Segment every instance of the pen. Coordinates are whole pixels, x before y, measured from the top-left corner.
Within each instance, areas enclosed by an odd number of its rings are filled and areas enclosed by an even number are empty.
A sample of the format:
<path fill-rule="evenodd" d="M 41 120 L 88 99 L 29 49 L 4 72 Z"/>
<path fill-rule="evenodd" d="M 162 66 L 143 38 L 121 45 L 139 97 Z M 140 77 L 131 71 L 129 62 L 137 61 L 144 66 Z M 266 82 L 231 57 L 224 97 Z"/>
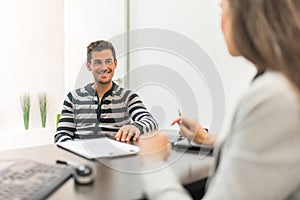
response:
<path fill-rule="evenodd" d="M 78 166 L 74 163 L 69 161 L 60 160 L 56 160 L 57 165 L 58 164 L 62 164 L 74 167 Z"/>
<path fill-rule="evenodd" d="M 177 143 L 185 138 L 186 137 L 182 136 L 179 132 L 178 134 L 178 138 L 177 139 L 174 143 L 174 145 L 177 145 Z M 181 109 L 178 108 L 178 114 L 180 118 L 182 115 Z M 179 123 L 181 123 L 180 121 Z"/>
<path fill-rule="evenodd" d="M 178 108 L 178 114 L 181 118 L 182 114 L 181 109 Z"/>
<path fill-rule="evenodd" d="M 191 144 L 191 140 L 187 137 L 183 136 L 179 133 L 179 135 L 180 135 L 178 139 L 175 143 L 176 145 L 180 140 L 184 140 L 182 139 L 187 138 L 189 145 Z M 182 118 L 182 114 L 181 109 L 178 108 L 178 114 L 181 119 L 180 123 L 183 123 L 182 120 L 181 116 Z"/>

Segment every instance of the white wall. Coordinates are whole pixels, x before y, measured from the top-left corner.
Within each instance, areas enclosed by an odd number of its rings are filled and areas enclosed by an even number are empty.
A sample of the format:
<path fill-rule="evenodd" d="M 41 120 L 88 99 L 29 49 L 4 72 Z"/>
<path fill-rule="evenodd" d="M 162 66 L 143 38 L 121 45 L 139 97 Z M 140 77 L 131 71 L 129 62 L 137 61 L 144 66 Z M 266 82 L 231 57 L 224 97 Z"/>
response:
<path fill-rule="evenodd" d="M 195 0 L 184 1 L 180 0 L 131 0 L 131 19 L 130 24 L 133 31 L 145 28 L 168 30 L 188 38 L 202 48 L 217 72 L 216 77 L 219 77 L 225 92 L 225 117 L 224 124 L 228 125 L 230 121 L 232 112 L 240 96 L 248 85 L 254 72 L 254 68 L 242 58 L 233 58 L 228 54 L 220 27 L 220 0 L 203 1 Z M 147 72 L 138 69 L 145 69 L 149 66 L 160 65 L 173 70 L 187 81 L 195 96 L 196 105 L 199 112 L 197 117 L 205 127 L 210 127 L 214 116 L 224 112 L 220 109 L 220 105 L 215 105 L 209 83 L 206 80 L 205 73 L 197 73 L 190 65 L 189 60 L 182 59 L 181 55 L 175 55 L 167 51 L 143 48 L 144 49 L 131 49 L 130 55 L 131 81 L 130 88 L 139 93 L 147 106 L 159 120 L 162 128 L 175 128 L 168 125 L 178 115 L 177 108 L 183 106 L 172 88 L 167 85 L 163 85 L 163 81 L 158 80 L 142 85 L 144 76 Z M 91 0 L 87 1 L 81 0 L 65 0 L 65 93 L 93 80 L 84 65 L 86 54 L 86 46 L 92 41 L 99 39 L 106 39 L 116 41 L 124 35 L 125 25 L 125 1 L 121 0 L 112 1 L 106 0 Z M 124 63 L 123 46 L 118 43 L 116 49 L 120 61 L 116 77 L 121 77 L 125 74 Z M 131 43 L 147 40 L 151 44 L 151 34 L 141 38 L 131 35 Z M 154 78 L 161 72 L 157 71 L 157 74 L 146 74 Z M 226 130 L 226 125 L 220 132 Z M 189 116 L 185 111 L 184 115 Z M 161 41 L 166 40 L 161 37 Z"/>
<path fill-rule="evenodd" d="M 179 0 L 145 0 L 141 1 L 137 0 L 133 0 L 131 4 L 131 29 L 152 28 L 167 29 L 184 36 L 195 42 L 203 49 L 214 64 L 223 84 L 225 92 L 226 111 L 225 120 L 225 125 L 229 124 L 232 112 L 240 96 L 244 91 L 252 77 L 255 69 L 247 62 L 240 58 L 233 58 L 228 54 L 221 30 L 220 25 L 220 8 L 219 6 L 220 0 L 189 0 L 185 1 Z M 186 80 L 191 86 L 197 98 L 199 114 L 198 118 L 204 126 L 209 127 L 214 114 L 218 114 L 218 110 L 213 110 L 216 105 L 213 105 L 210 92 L 207 86 L 206 77 L 197 76 L 197 74 L 187 62 L 179 55 L 175 55 L 169 52 L 165 52 L 160 49 L 149 50 L 145 49 L 132 53 L 131 68 L 138 68 L 144 65 L 159 64 L 174 70 Z M 178 103 L 176 103 L 173 94 L 166 96 L 168 91 L 162 87 L 154 86 L 141 88 L 138 90 L 146 96 L 145 99 L 154 105 L 164 105 L 167 121 L 164 128 L 172 128 L 167 125 L 178 115 L 177 112 Z M 171 34 L 161 40 L 167 40 L 171 37 L 174 37 L 175 49 L 184 47 L 176 47 L 176 44 L 181 45 L 173 34 Z M 160 98 L 155 96 L 156 91 L 164 98 Z M 189 117 L 189 112 L 183 114 Z M 148 35 L 150 41 L 152 35 Z M 171 77 L 165 76 L 165 80 Z M 153 101 L 153 97 L 158 98 Z M 227 128 L 222 128 L 222 132 Z M 133 79 L 139 77 L 130 77 Z M 192 51 L 187 54 L 192 54 Z"/>
<path fill-rule="evenodd" d="M 46 92 L 48 96 L 48 114 L 47 127 L 54 127 L 56 113 L 60 112 L 61 104 L 59 100 L 63 97 L 64 79 L 63 75 L 64 73 L 64 9 L 63 1 L 59 0 L 10 0 L 10 1 L 0 1 L 0 22 L 1 26 L 0 49 L 1 62 L 0 72 L 1 76 L 0 81 L 0 88 L 1 92 L 0 103 L 0 134 L 9 134 L 12 132 L 19 132 L 24 129 L 22 114 L 19 96 L 26 92 L 30 92 L 32 100 L 29 129 L 33 130 L 41 127 L 37 94 L 41 92 Z"/>
<path fill-rule="evenodd" d="M 121 0 L 12 0 L 0 2 L 0 20 L 2 28 L 0 40 L 0 49 L 2 60 L 2 64 L 0 68 L 1 79 L 0 118 L 0 133 L 19 132 L 23 129 L 23 124 L 19 96 L 25 92 L 30 92 L 32 96 L 32 109 L 30 121 L 30 130 L 41 128 L 37 100 L 37 93 L 44 91 L 48 94 L 49 108 L 47 125 L 52 130 L 56 113 L 60 112 L 61 106 L 67 92 L 74 89 L 80 82 L 91 82 L 91 78 L 83 66 L 86 55 L 86 46 L 92 41 L 99 39 L 110 39 L 125 32 L 125 1 Z M 131 29 L 135 30 L 143 28 L 157 28 L 172 31 L 190 39 L 202 48 L 214 64 L 225 90 L 226 104 L 226 123 L 230 122 L 231 112 L 240 96 L 247 86 L 254 72 L 253 68 L 244 60 L 239 58 L 233 58 L 228 55 L 220 28 L 219 4 L 220 0 L 203 1 L 199 0 L 142 0 L 131 0 Z M 137 69 L 146 65 L 161 65 L 174 69 L 177 74 L 182 75 L 190 85 L 198 100 L 199 118 L 204 125 L 209 127 L 213 116 L 213 107 L 210 92 L 205 81 L 205 77 L 198 76 L 194 71 L 190 71 L 188 60 L 184 60 L 179 56 L 166 51 L 158 51 L 154 49 L 143 49 L 131 53 L 131 70 Z M 156 83 L 134 88 L 142 97 L 149 108 L 157 114 L 163 114 L 163 128 L 168 128 L 171 121 L 177 114 L 178 100 L 172 91 Z M 116 77 L 121 77 L 125 74 L 124 63 L 124 56 L 119 55 L 120 49 L 126 45 L 121 41 L 116 48 L 119 61 Z M 130 78 L 134 80 L 140 80 L 141 74 Z M 130 38 L 134 42 L 140 38 Z M 147 38 L 151 41 L 151 35 Z"/>
<path fill-rule="evenodd" d="M 83 86 L 87 83 L 93 82 L 93 78 L 88 71 L 85 66 L 86 52 L 86 48 L 90 42 L 103 39 L 108 40 L 115 35 L 124 32 L 125 28 L 124 7 L 124 0 L 80 0 L 65 0 L 65 94 L 68 92 Z M 117 77 L 124 73 L 124 65 L 121 59 L 119 62 L 115 77 Z M 115 49 L 118 56 L 118 48 Z"/>

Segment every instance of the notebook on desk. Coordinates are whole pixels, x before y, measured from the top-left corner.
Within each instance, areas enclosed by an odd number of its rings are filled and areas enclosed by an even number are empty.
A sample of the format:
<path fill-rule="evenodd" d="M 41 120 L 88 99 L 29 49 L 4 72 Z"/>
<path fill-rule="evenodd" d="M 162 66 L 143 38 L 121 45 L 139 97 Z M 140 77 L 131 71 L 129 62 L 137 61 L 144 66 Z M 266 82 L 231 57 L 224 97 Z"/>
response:
<path fill-rule="evenodd" d="M 116 157 L 134 155 L 138 153 L 139 151 L 139 147 L 129 144 L 121 142 L 116 141 L 112 139 L 109 139 L 105 137 L 100 138 L 86 139 L 74 141 L 63 142 L 57 143 L 57 146 L 69 151 L 86 158 L 88 159 L 92 159 L 110 157 L 108 158 Z"/>

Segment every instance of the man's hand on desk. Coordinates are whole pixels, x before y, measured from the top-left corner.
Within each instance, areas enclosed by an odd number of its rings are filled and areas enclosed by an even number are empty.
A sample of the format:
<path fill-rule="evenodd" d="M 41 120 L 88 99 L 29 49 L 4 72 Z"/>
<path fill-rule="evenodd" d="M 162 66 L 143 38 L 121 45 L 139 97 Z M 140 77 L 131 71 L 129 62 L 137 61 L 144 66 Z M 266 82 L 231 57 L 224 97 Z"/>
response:
<path fill-rule="evenodd" d="M 196 143 L 211 146 L 215 145 L 216 137 L 213 136 L 208 134 L 208 133 L 201 125 L 197 120 L 193 120 L 185 118 L 181 116 L 179 117 L 173 121 L 171 125 L 173 125 L 177 123 L 180 129 L 180 134 L 185 137 L 186 137 Z"/>
<path fill-rule="evenodd" d="M 136 126 L 132 125 L 125 125 L 121 127 L 118 132 L 115 136 L 116 141 L 129 142 L 133 136 L 133 141 L 137 141 L 140 135 L 140 131 Z"/>
<path fill-rule="evenodd" d="M 159 161 L 164 161 L 167 159 L 171 152 L 172 146 L 171 148 L 171 143 L 170 143 L 166 134 L 162 133 L 154 132 L 156 133 L 146 134 L 141 137 L 138 142 L 138 145 L 140 148 L 139 156 L 142 163 L 143 164 L 153 163 Z"/>

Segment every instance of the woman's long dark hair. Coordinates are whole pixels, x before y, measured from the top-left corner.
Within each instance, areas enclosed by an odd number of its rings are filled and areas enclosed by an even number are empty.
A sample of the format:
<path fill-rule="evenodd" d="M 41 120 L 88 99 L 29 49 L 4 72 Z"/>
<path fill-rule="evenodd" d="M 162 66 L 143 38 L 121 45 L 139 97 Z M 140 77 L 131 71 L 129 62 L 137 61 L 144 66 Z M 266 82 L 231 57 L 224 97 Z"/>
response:
<path fill-rule="evenodd" d="M 271 69 L 279 71 L 283 73 L 297 89 L 298 95 L 300 92 L 300 0 L 228 0 L 231 9 L 233 39 L 240 54 L 255 64 L 259 72 L 266 69 Z"/>

